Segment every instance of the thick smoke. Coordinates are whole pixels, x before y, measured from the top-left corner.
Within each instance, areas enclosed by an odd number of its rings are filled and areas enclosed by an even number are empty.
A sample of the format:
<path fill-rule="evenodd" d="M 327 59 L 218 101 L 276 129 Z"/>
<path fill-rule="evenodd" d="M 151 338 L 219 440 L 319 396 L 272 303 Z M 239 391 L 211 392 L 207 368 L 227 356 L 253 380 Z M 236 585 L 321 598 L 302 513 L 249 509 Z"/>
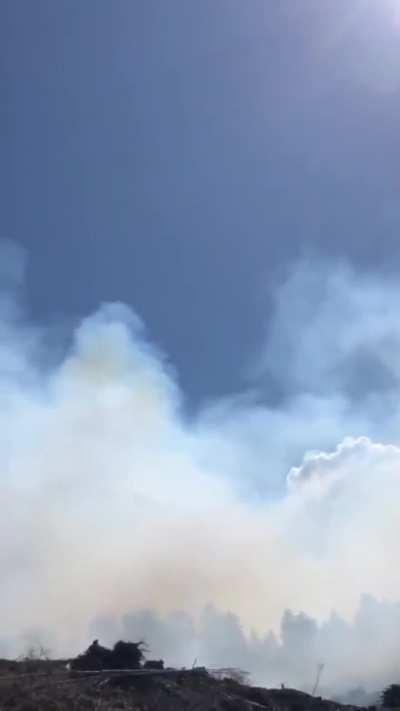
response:
<path fill-rule="evenodd" d="M 263 352 L 258 361 L 251 393 L 211 404 L 188 423 L 181 412 L 182 396 L 171 366 L 149 342 L 140 320 L 124 305 L 105 305 L 77 326 L 70 346 L 60 358 L 51 346 L 52 334 L 25 322 L 20 302 L 21 264 L 15 249 L 2 252 L 4 278 L 0 306 L 0 456 L 3 515 L 0 524 L 1 606 L 2 612 L 1 651 L 15 655 L 36 639 L 51 647 L 54 654 L 74 653 L 86 645 L 91 634 L 112 642 L 117 636 L 145 636 L 154 654 L 187 666 L 196 658 L 206 664 L 243 666 L 263 683 L 284 683 L 310 688 L 318 662 L 325 661 L 324 682 L 326 689 L 341 690 L 363 683 L 368 689 L 386 682 L 394 674 L 398 651 L 400 576 L 397 563 L 400 522 L 396 507 L 400 492 L 398 432 L 399 367 L 398 362 L 400 288 L 371 276 L 360 276 L 341 264 L 299 263 L 275 291 L 275 312 Z M 273 376 L 276 387 L 273 407 L 265 385 Z"/>
<path fill-rule="evenodd" d="M 324 664 L 319 693 L 338 695 L 353 692 L 353 701 L 359 703 L 372 702 L 383 686 L 398 678 L 400 603 L 379 602 L 370 596 L 362 596 L 355 618 L 350 623 L 334 613 L 320 623 L 308 615 L 286 611 L 282 616 L 278 633 L 258 634 L 254 632 L 249 635 L 245 633 L 238 617 L 231 613 L 223 613 L 210 606 L 206 607 L 196 625 L 188 614 L 178 612 L 162 617 L 153 611 L 145 610 L 128 614 L 118 620 L 108 619 L 96 620 L 92 628 L 93 634 L 101 634 L 103 639 L 111 643 L 118 637 L 145 638 L 150 648 L 177 665 L 188 665 L 193 661 L 213 667 L 230 666 L 251 671 L 253 681 L 273 686 L 283 683 L 311 692 L 315 683 L 318 666 Z M 385 650 L 382 657 L 376 650 Z"/>

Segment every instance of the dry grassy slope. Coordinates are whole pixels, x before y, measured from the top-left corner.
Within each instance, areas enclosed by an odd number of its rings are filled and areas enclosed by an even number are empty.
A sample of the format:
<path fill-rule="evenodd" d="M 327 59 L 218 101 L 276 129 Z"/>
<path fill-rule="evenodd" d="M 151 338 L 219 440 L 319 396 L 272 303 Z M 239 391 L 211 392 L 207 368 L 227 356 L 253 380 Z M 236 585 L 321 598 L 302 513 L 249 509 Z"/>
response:
<path fill-rule="evenodd" d="M 27 663 L 8 663 L 0 661 L 0 711 L 172 711 L 261 711 L 265 709 L 272 711 L 336 711 L 339 704 L 314 698 L 299 691 L 286 689 L 270 690 L 240 684 L 231 680 L 217 680 L 208 675 L 188 672 L 180 674 L 174 679 L 159 677 L 136 679 L 128 678 L 114 679 L 100 685 L 98 678 L 71 677 L 62 663 L 53 662 Z M 342 711 L 349 711 L 355 707 L 343 707 Z"/>

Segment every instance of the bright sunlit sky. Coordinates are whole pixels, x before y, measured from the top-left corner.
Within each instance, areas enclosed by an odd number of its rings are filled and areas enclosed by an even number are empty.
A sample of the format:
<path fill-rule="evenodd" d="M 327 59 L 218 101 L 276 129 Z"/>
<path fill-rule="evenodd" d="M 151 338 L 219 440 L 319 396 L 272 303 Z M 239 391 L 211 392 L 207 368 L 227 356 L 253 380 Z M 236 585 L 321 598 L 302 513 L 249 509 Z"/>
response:
<path fill-rule="evenodd" d="M 371 269 L 384 275 L 399 269 L 400 183 L 400 3 L 391 0 L 3 0 L 0 4 L 1 110 L 0 176 L 1 184 L 0 236 L 25 246 L 28 254 L 26 297 L 30 313 L 35 320 L 74 319 L 95 309 L 102 301 L 119 300 L 131 305 L 145 321 L 151 339 L 161 346 L 174 364 L 189 403 L 242 389 L 249 363 L 267 334 L 275 286 L 300 255 L 319 255 L 325 259 L 346 258 L 360 274 Z"/>

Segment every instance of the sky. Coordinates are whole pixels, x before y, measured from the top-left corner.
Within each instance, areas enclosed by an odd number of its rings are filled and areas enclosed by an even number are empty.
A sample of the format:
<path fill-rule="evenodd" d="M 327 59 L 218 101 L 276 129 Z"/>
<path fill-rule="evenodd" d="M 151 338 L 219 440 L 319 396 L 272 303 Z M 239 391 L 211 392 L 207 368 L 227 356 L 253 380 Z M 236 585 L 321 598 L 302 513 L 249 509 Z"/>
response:
<path fill-rule="evenodd" d="M 292 683 L 307 689 L 321 659 L 326 661 L 326 690 L 344 693 L 362 684 L 369 693 L 393 679 L 398 658 L 400 582 L 398 571 L 400 426 L 400 304 L 398 232 L 400 223 L 398 118 L 400 110 L 400 11 L 396 0 L 333 2 L 314 0 L 220 0 L 4 1 L 0 5 L 0 488 L 5 512 L 0 524 L 1 603 L 6 621 L 0 630 L 0 654 L 20 654 L 32 640 L 47 643 L 56 654 L 77 653 L 94 635 L 111 642 L 119 636 L 146 636 L 156 649 L 183 665 L 197 656 L 204 663 L 244 666 L 263 684 Z M 367 647 L 371 634 L 381 641 L 379 660 Z"/>
<path fill-rule="evenodd" d="M 247 363 L 268 328 L 275 282 L 295 259 L 308 252 L 346 258 L 359 270 L 396 271 L 399 211 L 398 74 L 398 26 L 395 0 L 321 4 L 318 0 L 256 0 L 148 1 L 109 0 L 12 2 L 5 0 L 0 9 L 1 83 L 1 236 L 24 246 L 28 252 L 27 297 L 32 316 L 38 320 L 78 318 L 104 301 L 123 301 L 134 308 L 147 325 L 152 338 L 166 352 L 177 369 L 189 405 L 243 388 Z"/>

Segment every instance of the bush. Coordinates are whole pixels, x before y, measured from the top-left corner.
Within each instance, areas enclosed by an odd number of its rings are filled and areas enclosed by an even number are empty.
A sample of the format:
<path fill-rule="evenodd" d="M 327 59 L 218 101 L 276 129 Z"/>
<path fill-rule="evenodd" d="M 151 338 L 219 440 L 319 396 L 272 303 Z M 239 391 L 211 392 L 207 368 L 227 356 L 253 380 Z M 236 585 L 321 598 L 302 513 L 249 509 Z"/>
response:
<path fill-rule="evenodd" d="M 143 651 L 145 643 L 141 642 L 136 643 L 130 642 L 118 641 L 114 646 L 112 650 L 101 646 L 96 639 L 84 653 L 71 662 L 71 670 L 91 671 L 105 669 L 135 669 L 140 668 L 144 655 Z"/>

